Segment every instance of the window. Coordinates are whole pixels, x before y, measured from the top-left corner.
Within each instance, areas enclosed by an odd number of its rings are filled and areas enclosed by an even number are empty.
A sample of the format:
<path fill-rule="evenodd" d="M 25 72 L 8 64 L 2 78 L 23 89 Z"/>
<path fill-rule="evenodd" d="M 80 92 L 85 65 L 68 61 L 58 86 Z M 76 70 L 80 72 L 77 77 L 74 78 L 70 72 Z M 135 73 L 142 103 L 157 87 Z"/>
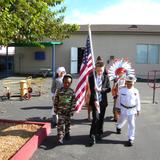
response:
<path fill-rule="evenodd" d="M 45 60 L 45 52 L 41 51 L 37 51 L 36 53 L 35 51 L 35 60 Z"/>
<path fill-rule="evenodd" d="M 136 62 L 142 64 L 148 63 L 147 62 L 147 45 L 137 45 L 137 53 Z"/>
<path fill-rule="evenodd" d="M 160 45 L 151 45 L 145 44 L 147 45 L 143 44 L 142 45 L 140 44 L 138 45 L 137 46 L 137 50 L 136 63 L 141 64 L 158 64 L 159 62 L 159 49 Z"/>
<path fill-rule="evenodd" d="M 148 63 L 151 64 L 158 64 L 159 60 L 158 46 L 159 45 L 148 45 Z"/>

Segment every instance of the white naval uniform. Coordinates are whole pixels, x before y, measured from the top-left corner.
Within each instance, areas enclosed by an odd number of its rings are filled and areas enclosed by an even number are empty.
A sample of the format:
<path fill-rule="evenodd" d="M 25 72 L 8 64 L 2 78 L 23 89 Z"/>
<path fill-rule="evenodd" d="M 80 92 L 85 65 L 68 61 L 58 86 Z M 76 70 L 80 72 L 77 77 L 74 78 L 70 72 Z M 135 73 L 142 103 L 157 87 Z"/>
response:
<path fill-rule="evenodd" d="M 117 128 L 121 129 L 125 124 L 128 119 L 128 139 L 132 140 L 132 142 L 135 138 L 135 116 L 137 113 L 138 110 L 139 112 L 141 108 L 140 101 L 139 91 L 135 88 L 133 87 L 130 89 L 126 88 L 128 87 L 124 87 L 120 89 L 118 95 L 118 106 L 116 107 L 120 108 L 121 112 L 121 113 L 120 117 L 118 121 Z M 134 107 L 132 108 L 126 108 L 128 107 Z"/>

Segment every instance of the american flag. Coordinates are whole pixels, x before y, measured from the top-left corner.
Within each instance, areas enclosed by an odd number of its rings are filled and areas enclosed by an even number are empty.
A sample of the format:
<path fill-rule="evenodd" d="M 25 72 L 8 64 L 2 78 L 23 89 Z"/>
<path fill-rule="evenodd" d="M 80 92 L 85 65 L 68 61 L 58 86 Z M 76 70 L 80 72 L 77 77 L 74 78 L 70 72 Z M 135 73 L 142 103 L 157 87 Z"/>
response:
<path fill-rule="evenodd" d="M 80 74 L 79 78 L 78 83 L 75 90 L 76 98 L 76 105 L 75 110 L 76 108 L 77 112 L 81 111 L 81 110 L 83 106 L 85 101 L 86 87 L 88 79 L 88 77 L 93 68 L 92 58 L 91 49 L 90 41 L 89 36 L 87 38 L 86 45 L 84 53 L 82 62 L 80 70 Z"/>

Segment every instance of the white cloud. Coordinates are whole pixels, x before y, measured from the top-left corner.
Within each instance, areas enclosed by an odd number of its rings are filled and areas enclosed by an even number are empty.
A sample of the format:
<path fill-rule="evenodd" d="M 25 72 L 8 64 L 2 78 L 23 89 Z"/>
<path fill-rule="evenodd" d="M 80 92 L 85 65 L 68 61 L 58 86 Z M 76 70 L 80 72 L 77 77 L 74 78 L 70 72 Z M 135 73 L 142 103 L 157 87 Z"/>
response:
<path fill-rule="evenodd" d="M 113 5 L 104 9 L 93 14 L 87 13 L 82 13 L 78 10 L 74 10 L 72 14 L 72 17 L 66 17 L 65 22 L 69 23 L 88 24 L 88 23 L 91 24 L 160 24 L 160 3 L 151 1 L 152 0 L 122 0 L 120 3 Z"/>

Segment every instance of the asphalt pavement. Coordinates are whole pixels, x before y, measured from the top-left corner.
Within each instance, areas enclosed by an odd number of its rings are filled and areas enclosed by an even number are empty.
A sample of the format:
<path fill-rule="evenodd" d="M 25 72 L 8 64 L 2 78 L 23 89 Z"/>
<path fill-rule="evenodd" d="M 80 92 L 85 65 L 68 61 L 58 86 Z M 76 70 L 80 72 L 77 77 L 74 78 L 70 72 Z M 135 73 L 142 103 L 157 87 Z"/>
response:
<path fill-rule="evenodd" d="M 57 145 L 56 140 L 56 135 L 57 131 L 56 128 L 52 128 L 51 133 L 41 145 L 31 158 L 31 160 L 80 160 L 160 160 L 160 89 L 156 89 L 155 101 L 154 105 L 152 102 L 153 98 L 153 89 L 148 87 L 147 83 L 142 83 L 138 82 L 134 85 L 139 89 L 141 98 L 141 107 L 142 109 L 140 115 L 136 120 L 136 137 L 134 145 L 131 147 L 126 146 L 127 136 L 127 125 L 122 129 L 122 134 L 118 135 L 116 133 L 116 124 L 113 120 L 113 115 L 112 113 L 113 101 L 110 93 L 108 97 L 109 104 L 106 111 L 104 122 L 104 135 L 102 141 L 97 142 L 93 147 L 88 147 L 89 132 L 91 123 L 87 119 L 87 111 L 85 107 L 79 114 L 75 113 L 72 119 L 71 133 L 72 139 L 69 141 L 64 141 L 64 145 Z M 52 103 L 50 91 L 51 83 L 51 78 L 46 78 L 44 84 L 42 88 L 42 95 L 39 97 L 33 97 L 29 100 L 20 101 L 19 98 L 14 98 L 9 101 L 4 101 L 0 102 L 0 119 L 24 120 L 41 121 L 51 121 L 51 113 Z M 3 93 L 2 82 L 4 79 L 0 80 L 0 95 L 4 94 Z M 74 88 L 78 79 L 74 79 L 72 87 Z M 20 77 L 11 77 L 8 79 L 23 79 Z M 18 92 L 19 89 L 16 88 Z"/>

